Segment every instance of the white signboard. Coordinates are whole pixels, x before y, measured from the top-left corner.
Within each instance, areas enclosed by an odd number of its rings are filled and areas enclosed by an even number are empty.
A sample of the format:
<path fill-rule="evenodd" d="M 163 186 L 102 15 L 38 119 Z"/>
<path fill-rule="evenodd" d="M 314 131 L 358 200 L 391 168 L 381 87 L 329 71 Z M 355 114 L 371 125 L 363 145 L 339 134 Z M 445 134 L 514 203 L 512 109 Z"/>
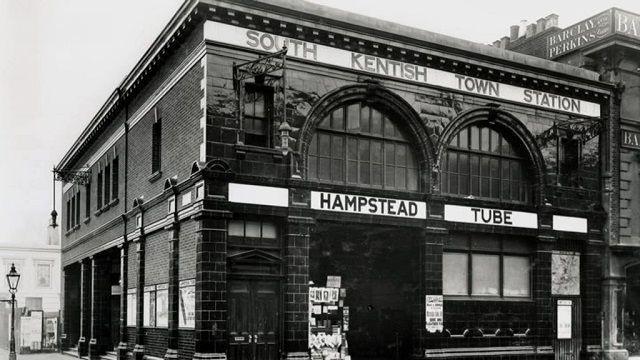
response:
<path fill-rule="evenodd" d="M 41 311 L 31 311 L 30 316 L 22 316 L 20 319 L 20 347 L 28 347 L 32 350 L 41 350 L 42 340 L 43 312 Z"/>
<path fill-rule="evenodd" d="M 341 284 L 341 276 L 333 276 L 329 275 L 331 276 L 327 276 L 327 281 L 326 286 L 330 288 L 340 288 Z"/>
<path fill-rule="evenodd" d="M 195 280 L 184 280 L 180 281 L 179 302 L 179 328 L 195 328 Z"/>
<path fill-rule="evenodd" d="M 443 330 L 443 295 L 425 295 L 425 313 L 426 329 L 429 333 L 442 332 Z"/>
<path fill-rule="evenodd" d="M 330 211 L 372 215 L 389 216 L 422 219 L 426 219 L 426 203 L 418 201 L 393 199 L 372 197 L 365 196 L 311 191 L 311 209 Z"/>
<path fill-rule="evenodd" d="M 565 216 L 553 215 L 553 229 L 559 231 L 576 232 L 583 233 L 587 233 L 587 218 L 573 217 Z"/>
<path fill-rule="evenodd" d="M 600 105 L 582 100 L 520 87 L 488 80 L 481 79 L 418 65 L 332 47 L 235 26 L 211 21 L 206 21 L 204 28 L 205 39 L 244 48 L 268 52 L 276 52 L 286 45 L 288 49 L 287 56 L 294 58 L 402 80 L 423 84 L 438 86 L 465 93 L 472 93 L 477 95 L 506 100 L 533 106 L 587 116 L 600 117 Z"/>
<path fill-rule="evenodd" d="M 569 300 L 558 300 L 557 309 L 557 339 L 572 339 L 572 302 Z"/>
<path fill-rule="evenodd" d="M 489 225 L 528 228 L 537 229 L 538 225 L 537 213 L 522 212 L 509 210 L 494 209 L 453 205 L 445 204 L 444 211 L 444 215 L 445 221 Z"/>
<path fill-rule="evenodd" d="M 284 207 L 288 207 L 289 197 L 288 189 L 282 188 L 234 183 L 229 183 L 228 188 L 228 200 L 231 202 L 251 204 L 273 206 Z"/>

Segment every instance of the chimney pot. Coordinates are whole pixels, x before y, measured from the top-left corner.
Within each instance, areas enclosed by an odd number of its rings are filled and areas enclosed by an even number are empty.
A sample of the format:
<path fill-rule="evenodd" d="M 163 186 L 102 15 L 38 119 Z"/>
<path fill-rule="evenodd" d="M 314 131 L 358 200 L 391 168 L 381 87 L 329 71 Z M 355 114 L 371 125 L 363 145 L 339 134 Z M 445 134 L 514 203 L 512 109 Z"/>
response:
<path fill-rule="evenodd" d="M 526 29 L 526 34 L 524 35 L 528 38 L 533 37 L 536 33 L 536 24 L 534 23 L 530 24 L 529 24 Z"/>
<path fill-rule="evenodd" d="M 500 48 L 505 49 L 509 46 L 510 42 L 510 37 L 506 36 L 505 36 L 501 38 L 500 43 Z"/>
<path fill-rule="evenodd" d="M 536 25 L 536 33 L 539 33 L 545 30 L 546 28 L 546 20 L 545 18 L 541 18 L 537 20 Z"/>
<path fill-rule="evenodd" d="M 558 20 L 559 16 L 556 14 L 551 14 L 547 16 L 546 17 L 546 23 L 545 28 L 548 29 L 552 27 L 558 27 Z"/>
<path fill-rule="evenodd" d="M 513 41 L 517 40 L 519 36 L 519 25 L 513 25 L 511 26 L 510 27 L 510 40 Z"/>
<path fill-rule="evenodd" d="M 526 29 L 528 22 L 527 20 L 522 20 L 520 21 L 519 32 L 519 37 L 525 36 L 526 32 Z"/>

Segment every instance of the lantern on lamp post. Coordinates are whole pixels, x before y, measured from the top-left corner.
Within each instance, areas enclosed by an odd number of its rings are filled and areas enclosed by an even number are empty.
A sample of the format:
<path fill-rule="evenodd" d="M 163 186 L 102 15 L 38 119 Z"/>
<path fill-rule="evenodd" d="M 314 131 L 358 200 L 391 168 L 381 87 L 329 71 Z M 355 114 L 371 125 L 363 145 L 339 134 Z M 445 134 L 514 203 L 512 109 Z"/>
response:
<path fill-rule="evenodd" d="M 280 125 L 278 129 L 278 131 L 280 134 L 281 142 L 281 146 L 280 146 L 282 153 L 286 156 L 290 150 L 289 145 L 289 135 L 292 129 L 291 127 L 285 119 Z"/>
<path fill-rule="evenodd" d="M 9 272 L 6 276 L 7 281 L 11 295 L 11 299 L 6 301 L 11 301 L 11 322 L 10 345 L 9 360 L 16 360 L 15 343 L 14 329 L 15 323 L 15 296 L 20 278 L 20 274 L 16 270 L 13 263 Z"/>

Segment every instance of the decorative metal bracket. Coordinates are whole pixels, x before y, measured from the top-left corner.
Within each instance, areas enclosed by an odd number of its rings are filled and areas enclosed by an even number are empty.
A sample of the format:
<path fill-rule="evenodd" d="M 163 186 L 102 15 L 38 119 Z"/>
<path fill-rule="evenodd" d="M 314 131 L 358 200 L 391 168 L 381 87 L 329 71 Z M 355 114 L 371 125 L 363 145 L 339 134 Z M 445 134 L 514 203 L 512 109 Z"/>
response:
<path fill-rule="evenodd" d="M 54 181 L 60 181 L 68 183 L 72 183 L 80 185 L 87 185 L 90 181 L 91 175 L 91 171 L 88 169 L 84 170 L 70 171 L 63 171 L 55 168 L 53 169 L 54 175 Z"/>
<path fill-rule="evenodd" d="M 254 60 L 239 64 L 233 66 L 233 74 L 234 86 L 237 87 L 243 81 L 250 78 L 265 76 L 276 71 L 284 70 L 286 65 L 286 58 L 287 48 L 283 47 L 280 51 Z"/>

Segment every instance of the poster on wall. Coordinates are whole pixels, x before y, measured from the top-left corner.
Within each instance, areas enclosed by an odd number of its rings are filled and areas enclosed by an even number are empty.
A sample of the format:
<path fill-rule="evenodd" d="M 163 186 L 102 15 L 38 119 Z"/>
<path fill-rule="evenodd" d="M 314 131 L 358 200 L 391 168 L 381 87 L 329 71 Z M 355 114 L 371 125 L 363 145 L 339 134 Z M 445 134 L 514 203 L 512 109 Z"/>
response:
<path fill-rule="evenodd" d="M 184 328 L 195 328 L 195 279 L 180 281 L 179 304 L 179 327 Z"/>
<path fill-rule="evenodd" d="M 563 252 L 557 251 L 552 254 L 552 265 L 551 263 L 552 277 L 551 281 L 552 287 L 552 295 L 580 295 L 580 254 L 572 252 Z"/>
<path fill-rule="evenodd" d="M 557 339 L 572 339 L 572 300 L 558 300 L 557 307 Z"/>
<path fill-rule="evenodd" d="M 127 294 L 127 321 L 126 319 L 127 326 L 131 327 L 135 327 L 136 325 L 136 289 L 128 289 Z"/>
<path fill-rule="evenodd" d="M 41 349 L 42 341 L 43 315 L 43 311 L 31 311 L 30 316 L 22 316 L 20 319 L 20 347 L 26 348 L 30 348 L 32 351 Z"/>
<path fill-rule="evenodd" d="M 443 330 L 443 295 L 425 295 L 425 313 L 426 329 L 429 333 L 442 332 Z"/>
<path fill-rule="evenodd" d="M 161 284 L 163 285 L 158 285 L 157 289 L 156 302 L 156 314 L 157 318 L 156 327 L 168 327 L 168 284 Z"/>

